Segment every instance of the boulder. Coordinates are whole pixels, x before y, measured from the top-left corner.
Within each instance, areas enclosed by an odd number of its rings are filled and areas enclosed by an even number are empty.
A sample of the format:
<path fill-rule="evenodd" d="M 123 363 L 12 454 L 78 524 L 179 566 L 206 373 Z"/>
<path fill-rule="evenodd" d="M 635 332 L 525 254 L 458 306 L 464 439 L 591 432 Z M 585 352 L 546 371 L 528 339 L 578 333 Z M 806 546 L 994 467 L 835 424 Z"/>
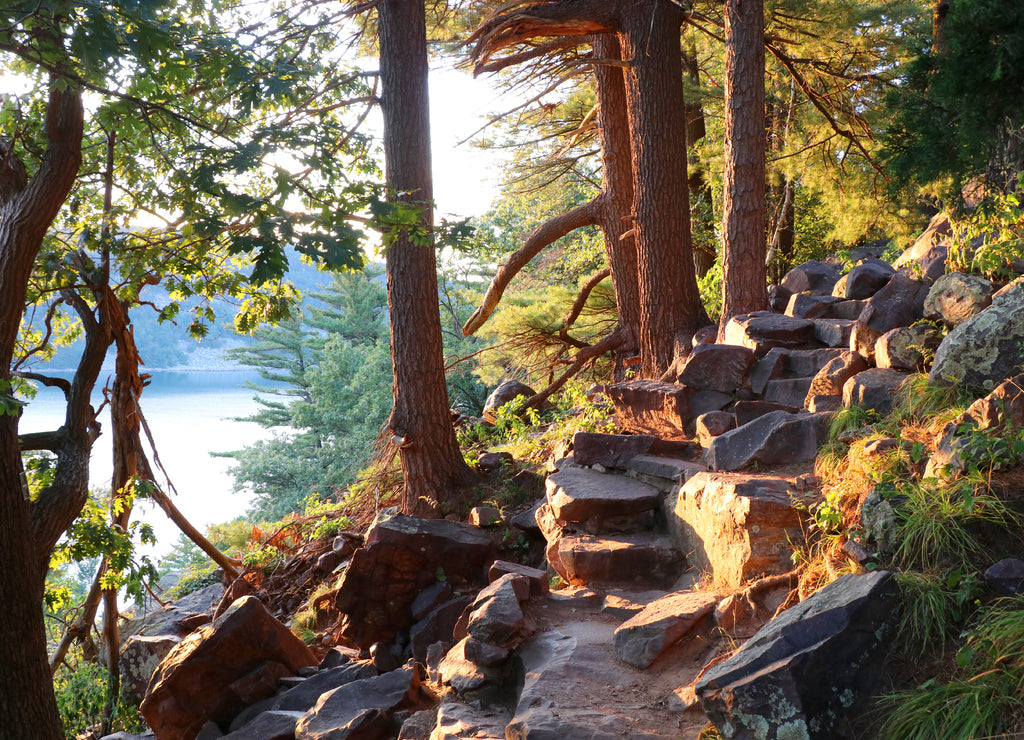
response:
<path fill-rule="evenodd" d="M 696 419 L 696 432 L 701 445 L 706 447 L 712 439 L 736 427 L 736 417 L 731 413 L 724 411 L 716 411 L 703 414 Z"/>
<path fill-rule="evenodd" d="M 811 260 L 792 268 L 783 278 L 780 285 L 793 293 L 809 293 L 815 295 L 829 295 L 840 278 L 840 273 L 832 264 L 815 260 Z"/>
<path fill-rule="evenodd" d="M 164 607 L 127 619 L 121 627 L 121 636 L 126 637 L 136 634 L 144 636 L 176 635 L 180 637 L 185 637 L 199 627 L 211 621 L 213 611 L 224 596 L 225 588 L 222 583 L 214 583 L 178 599 Z"/>
<path fill-rule="evenodd" d="M 800 348 L 813 341 L 814 326 L 813 321 L 763 311 L 731 317 L 725 327 L 724 343 L 747 347 L 752 350 L 757 357 L 762 357 L 774 348 Z"/>
<path fill-rule="evenodd" d="M 352 682 L 322 695 L 314 707 L 302 716 L 295 727 L 295 740 L 383 740 L 392 736 L 390 715 L 396 710 L 415 705 L 418 700 L 419 681 L 415 669 L 405 667 L 375 677 Z"/>
<path fill-rule="evenodd" d="M 627 474 L 647 482 L 665 493 L 673 489 L 680 483 L 696 473 L 708 469 L 703 464 L 679 459 L 654 455 L 640 455 L 632 459 L 627 470 Z"/>
<path fill-rule="evenodd" d="M 723 473 L 700 473 L 691 478 L 680 490 L 669 510 L 669 524 L 682 552 L 686 552 L 689 566 L 708 573 L 719 583 L 734 587 L 760 574 L 785 572 L 792 567 L 792 542 L 800 536 L 803 515 L 793 505 L 790 492 L 795 486 L 790 479 L 770 476 Z"/>
<path fill-rule="evenodd" d="M 623 468 L 634 455 L 648 453 L 656 437 L 643 434 L 630 435 L 577 432 L 573 437 L 573 458 L 578 465 L 585 466 L 600 465 L 607 468 Z"/>
<path fill-rule="evenodd" d="M 784 311 L 785 315 L 797 318 L 811 319 L 830 315 L 832 304 L 839 303 L 842 299 L 829 295 L 812 295 L 804 293 L 797 293 L 792 296 Z"/>
<path fill-rule="evenodd" d="M 737 420 L 734 428 L 739 428 L 754 420 L 776 411 L 782 411 L 793 414 L 801 411 L 800 407 L 760 400 L 751 401 L 737 401 L 733 408 L 733 414 Z"/>
<path fill-rule="evenodd" d="M 843 406 L 841 395 L 809 395 L 805 401 L 805 407 L 811 414 L 828 413 L 840 410 Z"/>
<path fill-rule="evenodd" d="M 479 641 L 505 647 L 521 641 L 525 618 L 519 602 L 529 597 L 530 589 L 529 580 L 524 576 L 509 573 L 504 575 L 480 591 L 470 608 L 467 629 L 469 636 Z"/>
<path fill-rule="evenodd" d="M 529 398 L 537 394 L 532 388 L 516 380 L 507 379 L 502 381 L 488 397 L 485 402 L 483 409 L 483 418 L 493 423 L 496 419 L 496 411 L 503 406 L 521 396 Z"/>
<path fill-rule="evenodd" d="M 946 264 L 952 231 L 952 227 L 948 215 L 941 213 L 933 217 L 925 230 L 892 264 L 895 268 L 914 278 L 922 278 L 929 282 L 933 282 L 946 273 Z"/>
<path fill-rule="evenodd" d="M 556 519 L 577 522 L 598 521 L 616 516 L 632 514 L 657 508 L 660 501 L 659 490 L 637 480 L 581 468 L 570 468 L 549 475 L 547 479 L 547 500 Z"/>
<path fill-rule="evenodd" d="M 635 380 L 607 385 L 604 393 L 613 406 L 620 427 L 629 431 L 663 437 L 676 438 L 685 437 L 686 430 L 692 419 L 690 404 L 692 389 L 682 385 L 648 380 Z"/>
<path fill-rule="evenodd" d="M 852 333 L 856 323 L 856 319 L 824 318 L 813 318 L 815 339 L 828 347 L 844 348 L 849 346 Z"/>
<path fill-rule="evenodd" d="M 476 585 L 484 582 L 487 565 L 493 561 L 493 545 L 489 536 L 478 527 L 444 520 L 430 520 L 404 515 L 380 517 L 366 533 L 366 545 L 355 552 L 339 583 L 334 605 L 341 614 L 338 635 L 351 646 L 366 648 L 377 642 L 390 642 L 399 631 L 409 627 L 413 621 L 411 606 L 417 595 L 434 581 L 439 569 L 450 583 Z"/>
<path fill-rule="evenodd" d="M 813 381 L 813 377 L 794 378 L 780 379 L 769 381 L 765 389 L 764 398 L 766 402 L 773 403 L 792 408 L 802 408 L 806 397 Z"/>
<path fill-rule="evenodd" d="M 887 284 L 867 300 L 858 320 L 876 332 L 883 333 L 897 327 L 911 325 L 923 316 L 925 299 L 928 293 L 928 287 L 926 283 L 908 277 L 901 273 L 895 273 Z"/>
<path fill-rule="evenodd" d="M 529 585 L 529 596 L 542 596 L 548 594 L 550 587 L 546 571 L 521 564 L 497 559 L 490 567 L 488 571 L 488 579 L 492 584 L 506 574 L 513 574 L 526 578 Z"/>
<path fill-rule="evenodd" d="M 863 322 L 857 321 L 854 325 L 850 335 L 850 341 L 849 350 L 855 352 L 865 359 L 869 363 L 874 363 L 874 357 L 875 345 L 882 332 L 873 329 Z"/>
<path fill-rule="evenodd" d="M 557 541 L 557 549 L 553 554 L 549 549 L 549 563 L 572 585 L 590 584 L 651 585 L 661 586 L 673 582 L 678 575 L 683 557 L 668 536 L 649 533 L 597 537 L 592 535 L 564 533 Z M 562 569 L 552 562 L 552 555 Z"/>
<path fill-rule="evenodd" d="M 984 575 L 986 585 L 994 592 L 1003 596 L 1016 596 L 1024 591 L 1024 561 L 1016 558 L 1005 558 L 998 561 L 985 570 Z"/>
<path fill-rule="evenodd" d="M 119 663 L 122 695 L 129 701 L 141 701 L 154 674 L 164 658 L 182 639 L 174 635 L 147 636 L 141 635 L 132 635 L 125 640 L 120 652 Z"/>
<path fill-rule="evenodd" d="M 924 306 L 924 313 L 927 318 L 940 319 L 950 326 L 955 327 L 989 307 L 996 289 L 993 283 L 981 277 L 955 272 L 946 274 L 936 280 L 929 290 Z"/>
<path fill-rule="evenodd" d="M 626 621 L 615 630 L 615 650 L 621 660 L 638 668 L 647 668 L 666 650 L 676 642 L 695 629 L 711 614 L 718 600 L 714 593 L 699 591 L 687 591 L 670 594 L 649 604 L 640 612 Z"/>
<path fill-rule="evenodd" d="M 436 721 L 428 740 L 505 740 L 505 728 L 511 718 L 510 714 L 502 708 L 490 706 L 485 707 L 479 701 L 468 704 L 449 702 L 444 702 L 437 708 Z"/>
<path fill-rule="evenodd" d="M 882 260 L 874 258 L 868 258 L 854 266 L 847 274 L 841 284 L 837 284 L 834 295 L 847 299 L 857 300 L 870 298 L 887 284 L 896 270 L 890 265 Z"/>
<path fill-rule="evenodd" d="M 242 597 L 210 625 L 204 626 L 177 645 L 165 658 L 154 675 L 147 695 L 141 706 L 141 711 L 147 723 L 162 740 L 191 740 L 208 720 L 225 726 L 246 706 L 275 693 L 278 678 L 298 672 L 300 668 L 317 665 L 317 661 L 307 646 L 271 615 L 257 598 Z"/>
<path fill-rule="evenodd" d="M 502 681 L 502 672 L 498 667 L 480 665 L 471 658 L 474 649 L 469 649 L 470 655 L 467 655 L 467 647 L 473 640 L 467 636 L 461 640 L 445 654 L 438 667 L 438 674 L 442 683 L 450 687 L 460 695 L 487 697 L 500 690 Z"/>
<path fill-rule="evenodd" d="M 678 376 L 678 382 L 698 390 L 709 390 L 730 393 L 744 386 L 756 361 L 753 353 L 750 349 L 732 344 L 703 344 L 695 347 L 687 358 Z"/>
<path fill-rule="evenodd" d="M 813 460 L 817 455 L 818 447 L 826 440 L 830 414 L 794 414 L 783 411 L 773 411 L 744 425 L 723 434 L 713 439 L 705 454 L 705 461 L 710 469 L 720 471 L 731 471 L 740 469 L 755 461 L 767 464 L 785 464 Z"/>
<path fill-rule="evenodd" d="M 941 334 L 933 327 L 926 323 L 919 323 L 912 326 L 895 328 L 881 335 L 876 341 L 874 353 L 876 367 L 881 368 L 918 372 L 924 369 L 928 361 L 938 347 L 941 341 Z"/>
<path fill-rule="evenodd" d="M 794 737 L 809 740 L 833 740 L 867 695 L 878 691 L 877 682 L 889 636 L 894 624 L 899 591 L 891 572 L 877 571 L 863 575 L 845 575 L 769 622 L 728 659 L 712 667 L 695 686 L 706 716 L 721 730 L 729 728 L 727 736 L 739 740 Z"/>
<path fill-rule="evenodd" d="M 484 472 L 492 472 L 501 469 L 506 466 L 510 466 L 514 462 L 514 458 L 510 453 L 506 452 L 484 451 L 477 454 L 477 467 Z"/>
<path fill-rule="evenodd" d="M 941 385 L 961 384 L 990 388 L 1012 375 L 1024 364 L 1024 284 L 1015 284 L 1012 289 L 994 298 L 991 306 L 953 329 L 944 339 L 937 350 L 929 376 L 930 383 Z"/>
<path fill-rule="evenodd" d="M 816 395 L 830 395 L 841 396 L 846 381 L 855 375 L 868 369 L 867 364 L 861 355 L 852 351 L 844 351 L 821 368 L 814 377 L 806 394 L 804 405 L 806 405 L 807 400 Z"/>
<path fill-rule="evenodd" d="M 470 510 L 468 518 L 468 523 L 473 526 L 480 527 L 492 527 L 502 523 L 502 515 L 500 509 L 494 506 L 476 506 Z"/>
<path fill-rule="evenodd" d="M 879 368 L 871 368 L 856 375 L 847 380 L 843 387 L 843 403 L 847 408 L 854 405 L 874 410 L 883 415 L 892 410 L 897 392 L 908 376 L 904 373 L 896 370 Z"/>
<path fill-rule="evenodd" d="M 446 648 L 450 647 L 457 641 L 454 636 L 456 625 L 464 611 L 472 602 L 472 596 L 459 596 L 439 605 L 425 615 L 410 628 L 409 636 L 410 648 L 415 659 L 421 663 L 425 663 L 428 649 L 432 645 L 439 642 Z"/>

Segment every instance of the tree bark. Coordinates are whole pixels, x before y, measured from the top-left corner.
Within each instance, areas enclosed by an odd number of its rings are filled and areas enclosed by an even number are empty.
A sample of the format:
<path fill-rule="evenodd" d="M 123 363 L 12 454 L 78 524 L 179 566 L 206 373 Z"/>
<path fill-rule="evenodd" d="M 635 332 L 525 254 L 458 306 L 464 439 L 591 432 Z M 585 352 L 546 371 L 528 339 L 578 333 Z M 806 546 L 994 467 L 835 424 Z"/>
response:
<path fill-rule="evenodd" d="M 631 137 L 634 190 L 633 216 L 636 230 L 640 306 L 639 335 L 643 377 L 659 378 L 671 365 L 677 350 L 688 351 L 694 332 L 709 321 L 699 296 L 693 261 L 689 207 L 685 101 L 683 96 L 680 33 L 684 10 L 668 0 L 641 0 L 627 4 L 622 2 L 618 28 L 623 58 L 628 64 L 625 76 L 626 99 Z"/>
<path fill-rule="evenodd" d="M 0 625 L 0 726 L 9 740 L 61 740 L 64 736 L 54 696 L 48 662 L 42 605 L 45 577 L 52 545 L 84 503 L 90 441 L 88 428 L 65 429 L 65 452 L 74 455 L 74 464 L 85 468 L 85 478 L 66 464 L 55 473 L 55 490 L 33 502 L 28 499 L 18 441 L 18 417 L 0 416 Z M 47 149 L 40 166 L 30 181 L 6 177 L 0 187 L 0 381 L 5 386 L 11 379 L 10 369 L 31 271 L 44 236 L 71 189 L 81 163 L 83 115 L 80 91 L 66 82 L 51 81 L 46 123 Z M 70 395 L 81 404 L 87 380 L 84 376 Z M 83 422 L 85 417 L 69 413 L 68 421 Z"/>
<path fill-rule="evenodd" d="M 725 167 L 723 235 L 723 307 L 719 327 L 721 335 L 730 317 L 768 308 L 765 233 L 765 156 L 764 19 L 763 0 L 725 0 L 726 63 L 725 72 Z"/>
<path fill-rule="evenodd" d="M 404 478 L 403 509 L 410 513 L 435 516 L 462 504 L 462 493 L 473 477 L 461 454 L 451 421 L 445 380 L 435 255 L 432 236 L 432 181 L 430 149 L 425 8 L 422 0 L 385 0 L 377 7 L 387 180 L 395 198 L 422 206 L 421 223 L 428 237 L 415 239 L 403 229 L 386 253 L 388 303 L 391 326 L 395 403 L 390 425 L 400 449 Z"/>
<path fill-rule="evenodd" d="M 602 206 L 599 216 L 609 266 L 611 270 L 619 317 L 618 329 L 621 341 L 616 350 L 616 374 L 621 380 L 625 373 L 624 359 L 635 354 L 639 349 L 640 304 L 636 239 L 630 216 L 634 197 L 624 76 L 622 67 L 597 63 L 594 67 L 598 104 L 597 122 L 600 138 L 603 179 Z M 596 59 L 621 60 L 622 54 L 618 38 L 612 34 L 599 34 L 592 38 L 593 55 Z"/>

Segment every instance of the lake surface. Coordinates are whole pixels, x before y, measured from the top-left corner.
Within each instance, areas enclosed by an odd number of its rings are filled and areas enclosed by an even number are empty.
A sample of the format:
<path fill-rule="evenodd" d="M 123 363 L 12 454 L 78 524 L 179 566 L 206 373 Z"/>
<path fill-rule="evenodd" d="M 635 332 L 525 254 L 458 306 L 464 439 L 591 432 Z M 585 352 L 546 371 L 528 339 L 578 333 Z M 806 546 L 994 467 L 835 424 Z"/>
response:
<path fill-rule="evenodd" d="M 151 384 L 143 392 L 140 405 L 154 437 L 159 457 L 178 494 L 171 498 L 187 519 L 201 531 L 211 524 L 229 521 L 244 513 L 250 499 L 247 493 L 232 493 L 233 478 L 228 473 L 234 462 L 227 458 L 212 457 L 210 452 L 230 452 L 271 436 L 269 431 L 252 422 L 237 421 L 232 417 L 245 417 L 257 411 L 253 390 L 244 387 L 245 381 L 262 382 L 253 371 L 153 371 Z M 23 433 L 56 429 L 62 423 L 64 412 L 63 395 L 56 389 L 42 388 L 25 409 L 19 428 Z M 110 422 L 109 413 L 105 409 L 101 417 L 103 433 L 93 446 L 90 481 L 93 490 L 109 486 L 112 473 Z M 164 553 L 178 540 L 179 531 L 154 504 L 142 502 L 137 510 L 141 519 L 153 525 L 158 541 L 155 553 Z M 93 399 L 94 407 L 102 401 L 102 395 L 98 390 Z M 166 488 L 165 480 L 157 469 L 158 481 Z M 106 382 L 106 376 L 101 376 L 100 383 Z"/>

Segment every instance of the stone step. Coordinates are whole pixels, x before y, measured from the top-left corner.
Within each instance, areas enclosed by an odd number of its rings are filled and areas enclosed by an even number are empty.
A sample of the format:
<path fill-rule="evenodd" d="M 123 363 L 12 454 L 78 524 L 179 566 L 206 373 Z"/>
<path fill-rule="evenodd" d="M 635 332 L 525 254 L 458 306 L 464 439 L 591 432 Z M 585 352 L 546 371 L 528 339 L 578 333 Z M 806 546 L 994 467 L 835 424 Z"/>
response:
<path fill-rule="evenodd" d="M 646 533 L 600 537 L 588 534 L 563 533 L 561 537 L 547 549 L 551 567 L 572 585 L 625 586 L 647 588 L 664 588 L 674 583 L 685 568 L 685 558 L 674 544 L 670 536 L 664 534 Z"/>
<path fill-rule="evenodd" d="M 556 519 L 571 522 L 589 522 L 599 524 L 603 520 L 655 510 L 659 507 L 661 494 L 657 489 L 638 480 L 582 468 L 566 468 L 548 476 L 546 484 L 547 490 L 547 500 Z"/>

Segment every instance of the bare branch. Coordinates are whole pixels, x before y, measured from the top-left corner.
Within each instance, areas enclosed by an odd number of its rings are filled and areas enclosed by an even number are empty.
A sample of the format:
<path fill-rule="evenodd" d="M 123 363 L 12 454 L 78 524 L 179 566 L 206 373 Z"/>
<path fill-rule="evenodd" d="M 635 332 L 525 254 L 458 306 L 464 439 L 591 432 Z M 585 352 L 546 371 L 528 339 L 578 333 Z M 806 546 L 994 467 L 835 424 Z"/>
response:
<path fill-rule="evenodd" d="M 557 379 L 541 392 L 528 399 L 525 406 L 529 408 L 539 408 L 551 395 L 559 390 L 564 384 L 581 370 L 586 364 L 595 360 L 601 355 L 614 350 L 623 344 L 625 340 L 620 330 L 616 330 L 595 344 L 586 347 L 580 350 L 567 370 Z"/>
<path fill-rule="evenodd" d="M 463 335 L 468 336 L 476 332 L 493 312 L 508 285 L 527 263 L 547 246 L 574 230 L 585 226 L 598 224 L 602 196 L 600 196 L 565 213 L 550 219 L 535 229 L 527 238 L 524 243 L 497 271 L 479 307 L 462 327 Z"/>

